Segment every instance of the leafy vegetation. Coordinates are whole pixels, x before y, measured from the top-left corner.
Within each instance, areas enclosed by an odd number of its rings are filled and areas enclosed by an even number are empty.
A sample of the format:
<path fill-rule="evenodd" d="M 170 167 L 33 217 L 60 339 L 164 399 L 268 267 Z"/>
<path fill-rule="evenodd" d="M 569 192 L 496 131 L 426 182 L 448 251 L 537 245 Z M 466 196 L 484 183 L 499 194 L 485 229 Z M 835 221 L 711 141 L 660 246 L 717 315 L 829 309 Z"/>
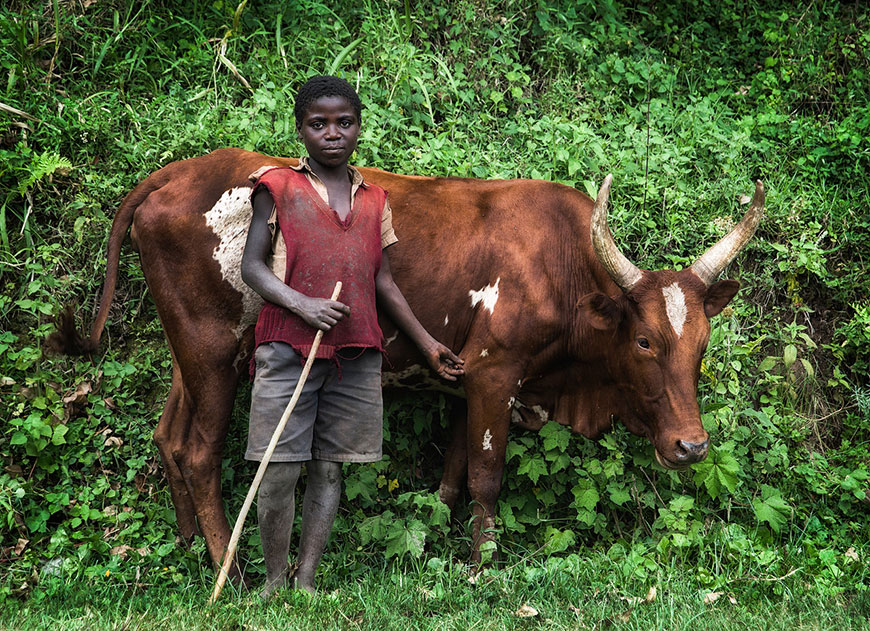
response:
<path fill-rule="evenodd" d="M 715 443 L 707 460 L 680 474 L 655 465 L 648 443 L 619 427 L 596 443 L 555 425 L 512 435 L 498 521 L 506 575 L 553 585 L 566 603 L 595 600 L 590 590 L 646 592 L 645 587 L 681 576 L 681 593 L 730 593 L 758 605 L 811 592 L 815 602 L 867 603 L 870 514 L 870 285 L 866 268 L 870 244 L 870 105 L 870 14 L 862 3 L 785 3 L 694 0 L 688 3 L 471 0 L 418 2 L 172 3 L 159 0 L 12 3 L 0 8 L 0 411 L 0 601 L 35 604 L 81 583 L 100 589 L 108 583 L 137 591 L 180 589 L 201 601 L 199 585 L 209 583 L 204 545 L 178 546 L 171 503 L 151 437 L 169 385 L 170 358 L 134 252 L 122 253 L 122 277 L 101 355 L 93 362 L 43 356 L 40 346 L 62 306 L 72 301 L 92 310 L 103 278 L 105 242 L 114 209 L 138 181 L 164 164 L 230 145 L 281 155 L 299 154 L 290 104 L 300 81 L 315 72 L 334 71 L 358 85 L 366 107 L 357 163 L 403 173 L 556 180 L 593 194 L 606 172 L 615 175 L 611 224 L 624 251 L 643 267 L 684 267 L 738 218 L 752 179 L 761 177 L 768 191 L 766 215 L 755 239 L 729 271 L 744 284 L 735 301 L 715 321 L 699 384 L 703 420 Z M 468 555 L 466 514 L 453 523 L 435 497 L 450 401 L 440 396 L 399 395 L 387 406 L 385 460 L 347 468 L 346 497 L 323 573 L 330 589 L 351 590 L 374 574 L 386 583 L 435 569 L 450 574 Z M 224 494 L 235 515 L 253 473 L 241 458 L 247 410 L 242 390 L 224 461 Z M 254 576 L 263 571 L 253 524 L 243 540 Z M 567 581 L 577 573 L 597 577 L 586 585 Z M 609 616 L 581 618 L 589 626 Z"/>

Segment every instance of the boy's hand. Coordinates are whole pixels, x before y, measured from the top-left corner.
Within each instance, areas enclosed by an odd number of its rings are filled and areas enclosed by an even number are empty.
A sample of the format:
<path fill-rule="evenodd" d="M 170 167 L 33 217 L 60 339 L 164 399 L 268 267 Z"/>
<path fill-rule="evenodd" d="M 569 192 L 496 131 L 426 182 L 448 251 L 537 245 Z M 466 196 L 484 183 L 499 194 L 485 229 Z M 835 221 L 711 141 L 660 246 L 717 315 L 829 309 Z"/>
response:
<path fill-rule="evenodd" d="M 464 375 L 464 361 L 456 355 L 448 348 L 439 342 L 435 342 L 433 346 L 425 350 L 424 354 L 431 368 L 442 378 L 449 381 L 456 381 L 460 376 Z"/>
<path fill-rule="evenodd" d="M 308 324 L 314 328 L 325 332 L 329 330 L 345 317 L 350 315 L 350 307 L 344 303 L 327 299 L 318 298 L 304 297 L 295 311 Z"/>
<path fill-rule="evenodd" d="M 262 176 L 265 171 L 275 168 L 278 168 L 277 165 L 267 165 L 259 168 L 248 176 L 249 181 L 255 182 Z"/>

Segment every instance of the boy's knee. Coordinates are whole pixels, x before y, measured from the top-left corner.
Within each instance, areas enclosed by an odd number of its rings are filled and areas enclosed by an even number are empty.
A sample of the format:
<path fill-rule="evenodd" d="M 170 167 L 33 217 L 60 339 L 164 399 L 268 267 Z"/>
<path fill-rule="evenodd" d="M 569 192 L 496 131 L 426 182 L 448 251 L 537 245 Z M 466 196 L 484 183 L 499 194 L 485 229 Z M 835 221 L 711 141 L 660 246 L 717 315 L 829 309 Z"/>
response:
<path fill-rule="evenodd" d="M 301 469 L 301 463 L 293 462 L 278 462 L 276 463 L 270 463 L 266 469 L 261 484 L 259 493 L 267 495 L 275 495 L 273 494 L 285 495 L 289 492 L 292 492 L 296 485 Z"/>
<path fill-rule="evenodd" d="M 312 460 L 307 463 L 307 470 L 310 481 L 315 483 L 331 485 L 340 484 L 342 477 L 342 467 L 341 463 L 318 460 Z"/>

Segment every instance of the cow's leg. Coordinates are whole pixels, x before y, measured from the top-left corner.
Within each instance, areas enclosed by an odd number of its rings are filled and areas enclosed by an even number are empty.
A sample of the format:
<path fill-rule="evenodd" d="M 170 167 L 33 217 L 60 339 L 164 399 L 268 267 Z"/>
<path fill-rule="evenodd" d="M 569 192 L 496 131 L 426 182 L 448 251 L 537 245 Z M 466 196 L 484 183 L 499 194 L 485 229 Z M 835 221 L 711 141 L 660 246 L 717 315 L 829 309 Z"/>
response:
<path fill-rule="evenodd" d="M 172 385 L 164 409 L 154 433 L 154 439 L 159 451 L 165 474 L 167 478 L 181 536 L 189 544 L 194 536 L 200 533 L 196 523 L 195 510 L 187 484 L 173 455 L 182 449 L 191 421 L 191 411 L 184 396 L 184 387 L 180 373 L 177 368 L 177 363 L 173 361 Z"/>
<path fill-rule="evenodd" d="M 472 504 L 473 528 L 473 542 L 472 561 L 478 565 L 481 560 L 481 544 L 497 539 L 494 534 L 496 505 L 500 491 L 505 458 L 511 408 L 516 394 L 521 373 L 520 368 L 503 365 L 499 369 L 482 370 L 468 370 L 465 382 L 468 404 L 467 444 L 468 464 L 468 486 Z"/>
<path fill-rule="evenodd" d="M 219 566 L 229 541 L 231 532 L 225 515 L 221 492 L 221 459 L 236 390 L 237 376 L 234 371 L 211 371 L 192 384 L 187 380 L 186 393 L 190 394 L 193 411 L 190 428 L 186 439 L 173 455 L 178 463 L 191 494 L 199 528 L 205 539 L 209 553 L 215 566 Z M 233 581 L 242 576 L 238 567 L 235 563 L 229 572 L 229 576 Z M 218 364 L 205 360 L 201 365 L 206 366 Z"/>
<path fill-rule="evenodd" d="M 445 455 L 444 469 L 439 489 L 439 499 L 453 511 L 466 478 L 468 461 L 467 450 L 467 406 L 464 399 L 456 402 L 451 411 L 451 440 Z"/>

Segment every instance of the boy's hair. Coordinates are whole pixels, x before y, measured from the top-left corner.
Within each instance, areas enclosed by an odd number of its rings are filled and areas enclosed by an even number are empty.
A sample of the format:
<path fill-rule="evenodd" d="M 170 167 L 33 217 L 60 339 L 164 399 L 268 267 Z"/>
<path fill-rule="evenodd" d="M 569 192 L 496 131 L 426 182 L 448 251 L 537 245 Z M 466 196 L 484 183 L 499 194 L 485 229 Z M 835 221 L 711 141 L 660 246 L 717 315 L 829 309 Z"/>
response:
<path fill-rule="evenodd" d="M 352 86 L 346 81 L 338 77 L 326 75 L 310 77 L 298 91 L 294 106 L 294 114 L 297 127 L 301 126 L 305 114 L 312 103 L 321 97 L 334 96 L 345 98 L 353 108 L 360 122 L 362 105 L 360 98 Z"/>

